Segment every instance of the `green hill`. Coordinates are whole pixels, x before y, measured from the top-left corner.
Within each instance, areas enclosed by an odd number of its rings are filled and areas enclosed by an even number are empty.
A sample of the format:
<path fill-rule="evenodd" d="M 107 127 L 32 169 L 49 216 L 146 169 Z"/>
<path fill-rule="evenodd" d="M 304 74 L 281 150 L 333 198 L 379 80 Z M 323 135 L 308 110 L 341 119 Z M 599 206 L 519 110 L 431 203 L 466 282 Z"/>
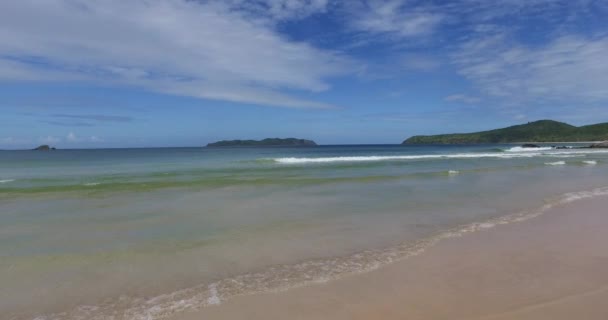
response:
<path fill-rule="evenodd" d="M 404 141 L 403 144 L 450 144 L 495 143 L 532 142 L 562 142 L 601 141 L 608 140 L 608 123 L 604 123 L 577 127 L 565 123 L 549 120 L 541 120 L 521 125 L 517 125 L 505 128 L 479 132 L 469 133 L 446 134 L 434 135 L 424 135 L 414 136 Z"/>
<path fill-rule="evenodd" d="M 283 139 L 279 138 L 269 138 L 261 140 L 224 140 L 208 144 L 207 147 L 241 147 L 274 146 L 279 146 L 302 147 L 314 146 L 318 145 L 313 141 L 311 140 L 292 138 L 287 138 Z"/>

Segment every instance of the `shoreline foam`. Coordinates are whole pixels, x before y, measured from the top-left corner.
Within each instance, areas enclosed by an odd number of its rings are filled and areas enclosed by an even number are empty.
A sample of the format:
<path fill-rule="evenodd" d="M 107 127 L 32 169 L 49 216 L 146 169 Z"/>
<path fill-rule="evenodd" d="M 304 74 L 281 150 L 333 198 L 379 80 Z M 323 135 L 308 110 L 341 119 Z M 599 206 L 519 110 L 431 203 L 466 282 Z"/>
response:
<path fill-rule="evenodd" d="M 268 294 L 239 297 L 223 305 L 177 316 L 174 320 L 221 319 L 285 319 L 295 315 L 302 319 L 363 320 L 375 319 L 396 320 L 406 319 L 411 320 L 567 320 L 579 318 L 589 320 L 604 320 L 608 318 L 608 309 L 605 303 L 608 298 L 608 252 L 606 248 L 608 217 L 604 212 L 608 201 L 607 196 L 587 198 L 583 201 L 568 203 L 586 194 L 563 196 L 564 205 L 553 207 L 545 216 L 520 224 L 512 224 L 487 232 L 478 232 L 440 243 L 419 256 L 386 266 L 381 272 L 372 272 L 339 280 L 323 285 L 306 287 L 279 294 Z"/>
<path fill-rule="evenodd" d="M 103 305 L 82 307 L 63 313 L 38 317 L 39 320 L 72 319 L 106 319 L 110 317 L 117 319 L 167 319 L 181 312 L 192 311 L 209 306 L 215 306 L 236 297 L 260 293 L 280 292 L 317 283 L 323 283 L 357 274 L 366 273 L 422 253 L 443 240 L 460 237 L 477 231 L 491 229 L 497 226 L 526 221 L 539 216 L 553 208 L 580 200 L 608 195 L 608 186 L 587 191 L 566 193 L 549 200 L 543 205 L 534 210 L 524 211 L 501 217 L 473 223 L 449 229 L 433 236 L 383 249 L 362 251 L 348 256 L 305 261 L 300 263 L 273 266 L 262 271 L 240 275 L 147 299 L 138 299 L 129 303 L 123 299 Z"/>

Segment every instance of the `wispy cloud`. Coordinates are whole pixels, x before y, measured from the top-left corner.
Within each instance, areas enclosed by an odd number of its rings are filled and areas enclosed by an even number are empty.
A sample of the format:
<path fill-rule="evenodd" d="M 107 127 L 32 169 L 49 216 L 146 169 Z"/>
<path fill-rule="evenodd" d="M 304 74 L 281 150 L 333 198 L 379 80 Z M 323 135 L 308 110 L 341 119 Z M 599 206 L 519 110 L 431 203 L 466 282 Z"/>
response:
<path fill-rule="evenodd" d="M 352 7 L 350 11 L 353 17 L 352 24 L 355 29 L 362 31 L 374 33 L 384 33 L 393 35 L 399 38 L 404 37 L 412 37 L 426 35 L 430 34 L 442 21 L 444 17 L 441 13 L 437 12 L 430 8 L 421 6 L 412 6 L 407 0 L 393 0 L 389 1 L 377 0 L 358 1 L 348 5 Z"/>
<path fill-rule="evenodd" d="M 134 119 L 131 117 L 124 116 L 108 115 L 104 115 L 96 114 L 92 115 L 76 114 L 54 114 L 50 116 L 55 118 L 68 119 L 86 120 L 90 121 L 101 122 L 119 122 L 117 123 L 132 122 Z"/>
<path fill-rule="evenodd" d="M 69 132 L 66 136 L 65 138 L 66 142 L 71 143 L 75 143 L 90 142 L 95 143 L 100 142 L 104 142 L 104 139 L 101 138 L 97 136 L 84 137 L 76 135 L 74 132 Z"/>
<path fill-rule="evenodd" d="M 96 135 L 85 137 L 77 135 L 73 132 L 69 132 L 64 138 L 60 137 L 51 135 L 39 137 L 38 139 L 17 138 L 13 137 L 6 137 L 0 138 L 0 146 L 7 146 L 13 148 L 16 146 L 26 148 L 30 146 L 35 143 L 43 144 L 48 145 L 56 145 L 60 144 L 65 143 L 73 145 L 84 143 L 102 143 L 106 140 Z"/>
<path fill-rule="evenodd" d="M 299 19 L 307 17 L 313 14 L 324 13 L 328 8 L 330 0 L 261 0 L 257 1 L 237 0 L 228 0 L 224 3 L 228 3 L 233 9 L 238 10 L 261 17 L 265 17 L 274 20 L 281 21 L 289 19 Z"/>
<path fill-rule="evenodd" d="M 77 120 L 75 121 L 71 120 L 67 121 L 47 120 L 41 120 L 41 122 L 49 124 L 56 126 L 69 127 L 90 127 L 94 126 L 94 124 L 87 122 Z"/>
<path fill-rule="evenodd" d="M 61 142 L 61 138 L 53 136 L 47 136 L 45 137 L 41 137 L 39 140 L 40 143 L 47 144 L 55 144 Z"/>
<path fill-rule="evenodd" d="M 97 136 L 91 136 L 89 139 L 90 142 L 104 142 L 105 140 Z"/>
<path fill-rule="evenodd" d="M 447 96 L 446 96 L 443 101 L 452 102 L 458 102 L 462 103 L 473 104 L 481 101 L 480 97 L 471 96 L 463 94 L 455 94 Z"/>
<path fill-rule="evenodd" d="M 17 1 L 5 1 L 0 4 L 0 70 L 0 80 L 47 81 L 88 81 L 110 85 L 130 85 L 158 92 L 221 100 L 288 107 L 330 107 L 326 104 L 302 99 L 286 94 L 284 90 L 293 91 L 317 92 L 330 89 L 328 79 L 352 73 L 352 60 L 336 52 L 319 49 L 305 43 L 291 41 L 278 34 L 266 20 L 247 14 L 244 2 L 236 1 L 229 2 L 211 1 L 202 2 L 179 0 L 153 2 L 142 0 L 110 0 L 101 2 L 56 0 L 45 1 L 21 0 Z M 324 9 L 326 1 L 264 1 L 274 18 L 308 14 Z"/>
<path fill-rule="evenodd" d="M 606 81 L 606 63 L 607 37 L 600 35 L 581 36 L 575 27 L 589 15 L 608 10 L 605 1 L 531 0 L 469 0 L 449 1 L 391 0 L 225 0 L 187 1 L 108 0 L 103 1 L 68 0 L 8 0 L 0 3 L 0 81 L 81 82 L 113 86 L 135 87 L 161 93 L 242 103 L 297 108 L 331 108 L 335 105 L 307 97 L 331 89 L 332 78 L 365 74 L 366 80 L 395 79 L 407 72 L 426 72 L 453 67 L 485 100 L 488 95 L 511 102 L 560 100 L 595 101 L 608 99 L 606 90 L 600 85 Z M 342 36 L 340 45 L 330 44 L 318 47 L 285 33 L 285 23 L 327 13 L 332 25 Z M 60 126 L 90 126 L 102 123 L 125 123 L 133 120 L 82 115 L 58 114 L 46 122 Z M 452 102 L 475 103 L 476 97 L 454 95 L 444 99 Z M 552 27 L 536 31 L 528 27 L 539 20 Z M 386 41 L 381 47 L 366 47 L 375 39 Z M 348 55 L 358 50 L 365 52 L 356 59 Z M 347 53 L 332 48 L 344 48 Z"/>
<path fill-rule="evenodd" d="M 608 99 L 608 92 L 605 85 L 608 81 L 608 37 L 591 37 L 565 36 L 557 38 L 546 45 L 531 47 L 513 42 L 507 35 L 496 35 L 489 37 L 474 39 L 464 44 L 452 58 L 462 75 L 473 82 L 478 89 L 488 95 L 509 99 L 513 102 L 548 102 L 553 101 L 587 103 Z"/>
<path fill-rule="evenodd" d="M 17 145 L 21 145 L 30 143 L 30 140 L 26 138 L 18 138 L 10 136 L 11 137 L 4 137 L 0 138 L 0 145 L 13 146 Z"/>
<path fill-rule="evenodd" d="M 67 134 L 66 139 L 69 142 L 80 142 L 82 139 L 77 136 L 72 132 L 71 132 Z"/>

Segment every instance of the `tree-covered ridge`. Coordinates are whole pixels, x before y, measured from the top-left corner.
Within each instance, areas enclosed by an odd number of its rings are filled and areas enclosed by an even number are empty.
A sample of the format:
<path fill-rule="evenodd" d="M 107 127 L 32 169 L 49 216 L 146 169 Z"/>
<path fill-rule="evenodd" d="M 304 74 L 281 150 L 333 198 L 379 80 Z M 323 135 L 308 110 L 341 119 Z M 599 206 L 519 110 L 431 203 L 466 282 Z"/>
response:
<path fill-rule="evenodd" d="M 311 140 L 292 138 L 267 138 L 262 140 L 224 140 L 208 144 L 207 147 L 238 147 L 261 146 L 314 146 L 318 145 L 313 141 Z"/>
<path fill-rule="evenodd" d="M 456 144 L 479 143 L 501 143 L 524 142 L 570 142 L 593 141 L 601 141 L 608 140 L 608 123 L 604 123 L 577 127 L 565 123 L 549 120 L 541 120 L 521 125 L 517 125 L 505 128 L 471 133 L 443 134 L 437 135 L 424 135 L 414 136 L 404 141 L 403 144 Z"/>

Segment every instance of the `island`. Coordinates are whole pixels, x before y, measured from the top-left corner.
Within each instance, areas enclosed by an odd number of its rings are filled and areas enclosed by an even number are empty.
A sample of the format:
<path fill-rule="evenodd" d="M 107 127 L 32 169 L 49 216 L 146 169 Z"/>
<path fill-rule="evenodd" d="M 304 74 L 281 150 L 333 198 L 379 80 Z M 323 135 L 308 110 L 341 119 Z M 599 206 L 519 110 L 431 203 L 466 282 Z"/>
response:
<path fill-rule="evenodd" d="M 436 135 L 419 135 L 408 138 L 401 144 L 468 144 L 491 143 L 541 142 L 573 142 L 604 141 L 608 140 L 608 123 L 603 123 L 578 127 L 566 123 L 550 120 L 540 120 L 534 122 L 493 130 L 469 133 L 444 134 Z M 601 144 L 594 147 L 603 147 Z"/>
<path fill-rule="evenodd" d="M 51 147 L 48 145 L 43 145 L 39 146 L 31 150 L 38 151 L 47 151 L 56 150 L 56 148 L 52 147 Z"/>
<path fill-rule="evenodd" d="M 207 144 L 207 147 L 309 147 L 318 145 L 314 141 L 305 139 L 291 138 L 268 138 L 261 140 L 224 140 L 212 143 Z"/>

